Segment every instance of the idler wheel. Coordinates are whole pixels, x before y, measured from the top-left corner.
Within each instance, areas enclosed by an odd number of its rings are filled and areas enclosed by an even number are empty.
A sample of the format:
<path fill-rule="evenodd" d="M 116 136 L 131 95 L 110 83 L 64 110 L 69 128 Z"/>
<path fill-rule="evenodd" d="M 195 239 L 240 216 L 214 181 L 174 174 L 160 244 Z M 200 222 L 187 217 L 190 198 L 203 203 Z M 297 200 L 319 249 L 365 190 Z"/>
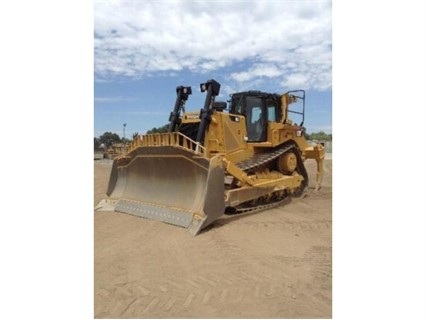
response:
<path fill-rule="evenodd" d="M 278 162 L 278 167 L 280 171 L 284 174 L 290 174 L 294 172 L 297 167 L 297 159 L 296 155 L 292 152 L 287 152 L 279 157 Z"/>

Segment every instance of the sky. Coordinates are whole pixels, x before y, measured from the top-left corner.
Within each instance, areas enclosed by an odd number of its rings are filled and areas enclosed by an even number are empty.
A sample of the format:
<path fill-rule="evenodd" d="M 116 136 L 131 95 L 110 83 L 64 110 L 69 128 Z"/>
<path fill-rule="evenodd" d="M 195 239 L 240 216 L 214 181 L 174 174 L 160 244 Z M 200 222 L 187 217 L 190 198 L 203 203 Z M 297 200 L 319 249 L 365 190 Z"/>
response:
<path fill-rule="evenodd" d="M 176 98 L 176 86 L 192 86 L 193 92 L 186 105 L 186 111 L 197 111 L 203 106 L 205 94 L 200 92 L 199 84 L 213 78 L 222 85 L 217 101 L 227 101 L 231 93 L 248 90 L 258 90 L 275 93 L 283 93 L 290 90 L 301 89 L 306 91 L 305 127 L 308 133 L 322 131 L 332 133 L 332 28 L 331 1 L 311 1 L 121 1 L 94 1 L 94 134 L 97 138 L 107 130 L 128 138 L 134 133 L 144 134 L 147 130 L 166 124 Z M 122 124 L 127 124 L 124 133 Z"/>

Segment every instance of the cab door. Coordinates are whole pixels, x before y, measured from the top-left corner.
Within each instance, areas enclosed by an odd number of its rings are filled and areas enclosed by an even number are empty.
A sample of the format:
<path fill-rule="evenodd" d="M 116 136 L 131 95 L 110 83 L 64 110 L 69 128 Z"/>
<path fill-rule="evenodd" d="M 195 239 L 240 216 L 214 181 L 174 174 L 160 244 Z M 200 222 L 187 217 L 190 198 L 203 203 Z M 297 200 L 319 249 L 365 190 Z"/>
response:
<path fill-rule="evenodd" d="M 253 96 L 245 96 L 245 107 L 244 114 L 246 118 L 247 133 L 248 137 L 248 142 L 262 142 L 266 141 L 267 135 L 267 119 L 268 115 L 266 111 L 266 108 L 261 97 Z"/>

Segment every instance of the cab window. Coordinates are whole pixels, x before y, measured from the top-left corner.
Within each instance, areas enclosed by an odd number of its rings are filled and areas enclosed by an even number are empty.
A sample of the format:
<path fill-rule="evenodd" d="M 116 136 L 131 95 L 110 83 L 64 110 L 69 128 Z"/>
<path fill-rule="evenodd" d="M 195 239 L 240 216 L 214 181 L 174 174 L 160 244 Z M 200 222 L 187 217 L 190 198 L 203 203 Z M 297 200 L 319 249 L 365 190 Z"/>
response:
<path fill-rule="evenodd" d="M 246 116 L 247 132 L 249 141 L 261 141 L 263 137 L 264 129 L 264 118 L 262 112 L 262 102 L 261 98 L 257 97 L 246 97 L 246 110 L 245 114 Z"/>
<path fill-rule="evenodd" d="M 277 121 L 276 116 L 276 107 L 274 106 L 269 106 L 267 107 L 268 113 L 268 121 L 275 122 Z"/>

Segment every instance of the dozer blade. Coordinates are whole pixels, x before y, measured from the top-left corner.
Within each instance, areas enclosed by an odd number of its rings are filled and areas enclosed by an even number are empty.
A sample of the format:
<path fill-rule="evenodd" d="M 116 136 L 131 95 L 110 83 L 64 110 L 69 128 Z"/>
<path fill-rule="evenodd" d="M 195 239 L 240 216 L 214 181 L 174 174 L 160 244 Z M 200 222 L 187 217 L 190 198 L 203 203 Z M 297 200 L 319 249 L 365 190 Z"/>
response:
<path fill-rule="evenodd" d="M 187 228 L 194 235 L 214 221 L 223 214 L 225 209 L 224 196 L 224 170 L 218 157 L 207 159 L 191 151 L 171 146 L 164 146 L 160 147 L 142 147 L 135 150 L 125 157 L 114 160 L 107 193 L 111 199 L 100 203 L 96 209 L 113 210 L 152 219 Z"/>

